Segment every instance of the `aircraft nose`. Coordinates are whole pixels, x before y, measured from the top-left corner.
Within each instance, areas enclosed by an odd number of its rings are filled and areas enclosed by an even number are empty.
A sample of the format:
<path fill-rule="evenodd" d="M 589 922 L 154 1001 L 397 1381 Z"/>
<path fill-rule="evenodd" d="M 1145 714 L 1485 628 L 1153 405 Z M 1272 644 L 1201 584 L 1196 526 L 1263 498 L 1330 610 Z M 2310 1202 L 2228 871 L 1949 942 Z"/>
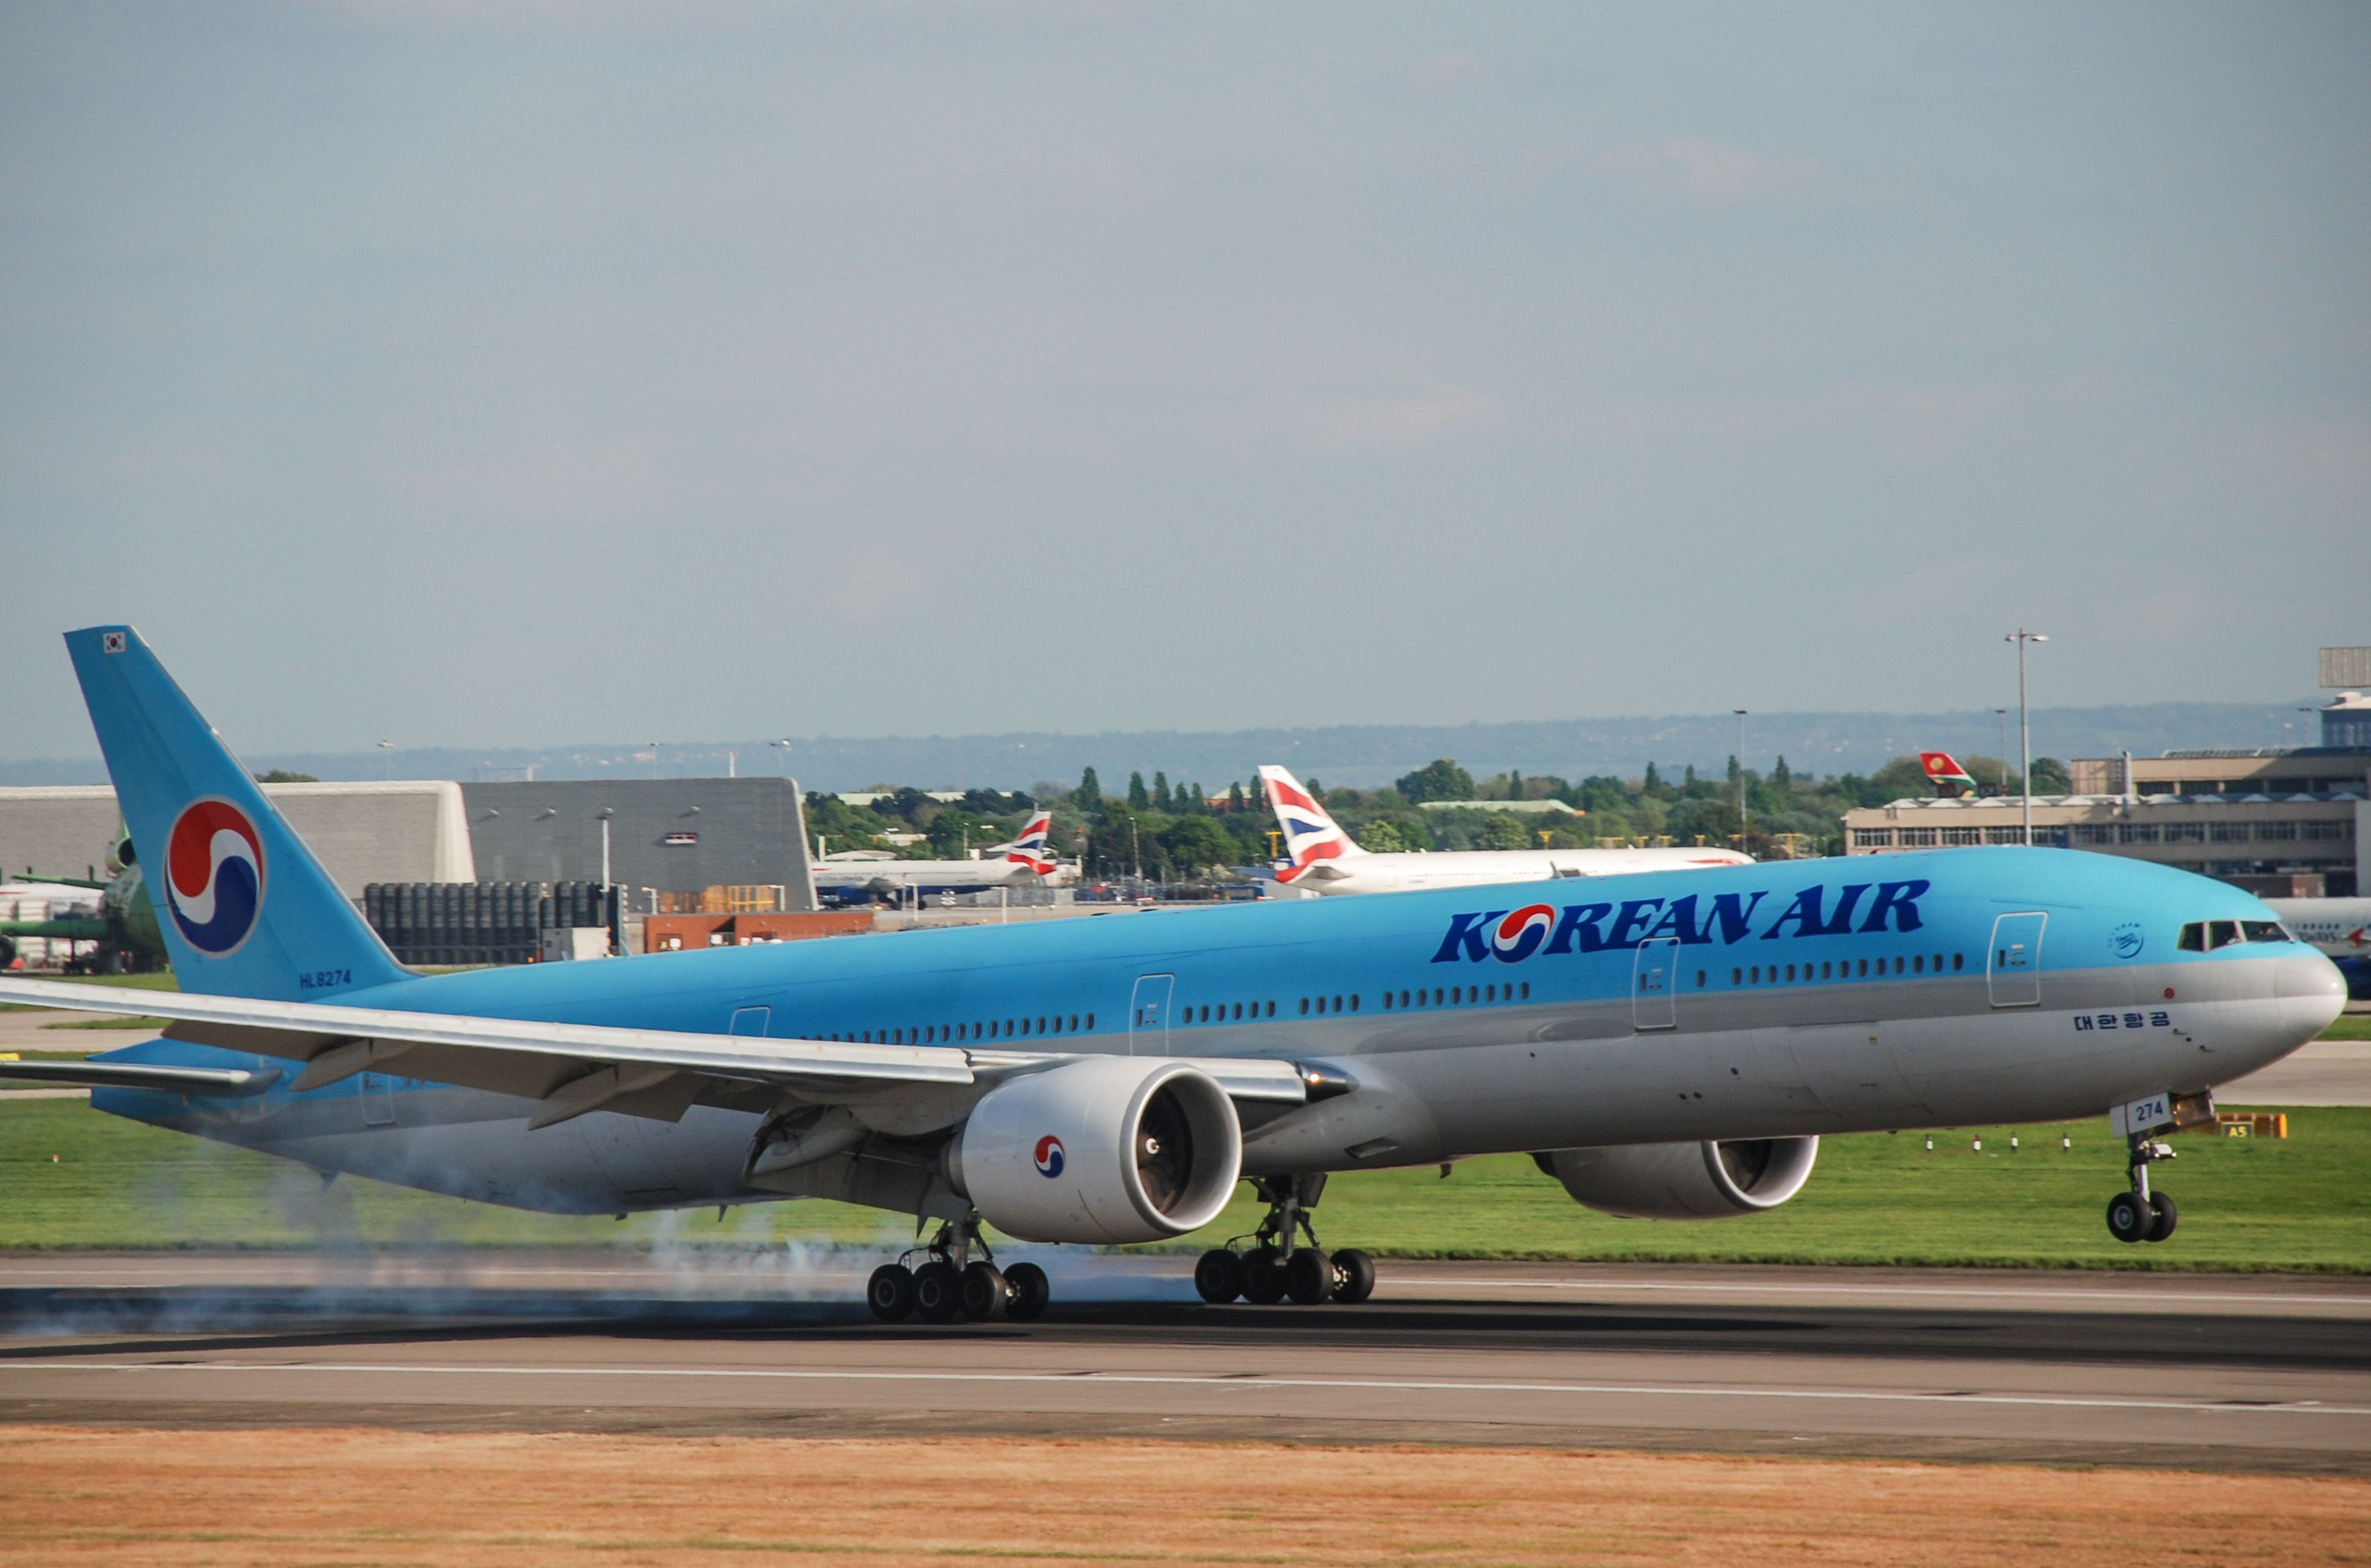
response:
<path fill-rule="evenodd" d="M 2315 1038 L 2342 1013 L 2347 996 L 2345 977 L 2331 961 L 2316 952 L 2283 958 L 2277 963 L 2274 990 L 2287 1022 L 2311 1030 L 2305 1038 Z"/>

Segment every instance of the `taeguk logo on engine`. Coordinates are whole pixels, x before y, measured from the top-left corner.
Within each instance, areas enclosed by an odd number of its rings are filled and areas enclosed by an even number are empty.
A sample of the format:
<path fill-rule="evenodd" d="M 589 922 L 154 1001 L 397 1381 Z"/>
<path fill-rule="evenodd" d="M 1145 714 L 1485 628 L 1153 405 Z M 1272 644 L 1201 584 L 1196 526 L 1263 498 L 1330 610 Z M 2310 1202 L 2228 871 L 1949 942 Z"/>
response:
<path fill-rule="evenodd" d="M 183 940 L 203 955 L 221 958 L 237 950 L 249 937 L 259 919 L 265 884 L 265 859 L 257 829 L 242 809 L 224 800 L 210 798 L 191 802 L 176 819 L 168 836 L 165 878 L 168 905 Z"/>
<path fill-rule="evenodd" d="M 1516 963 L 1527 958 L 1546 940 L 1555 924 L 1556 911 L 1550 905 L 1539 904 L 1510 911 L 1499 921 L 1490 933 L 1489 943 L 1492 953 L 1502 962 Z"/>
<path fill-rule="evenodd" d="M 1049 1135 L 1039 1138 L 1035 1150 L 1035 1164 L 1040 1174 L 1050 1179 L 1058 1177 L 1062 1172 L 1065 1163 L 1064 1148 L 1058 1137 Z"/>

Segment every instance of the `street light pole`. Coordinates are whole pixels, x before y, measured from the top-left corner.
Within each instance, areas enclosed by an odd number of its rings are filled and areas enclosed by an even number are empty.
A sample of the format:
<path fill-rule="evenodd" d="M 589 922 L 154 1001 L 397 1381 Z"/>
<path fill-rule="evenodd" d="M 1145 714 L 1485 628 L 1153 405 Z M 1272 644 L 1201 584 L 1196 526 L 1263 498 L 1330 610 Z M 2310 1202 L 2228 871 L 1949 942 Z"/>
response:
<path fill-rule="evenodd" d="M 1998 725 L 1999 762 L 1999 784 L 2004 794 L 2006 788 L 2006 758 L 2007 755 L 2006 733 L 2006 708 L 1995 708 L 1995 712 Z"/>
<path fill-rule="evenodd" d="M 1744 721 L 1749 711 L 1744 709 L 1736 709 L 1738 737 L 1736 752 L 1738 802 L 1741 827 L 1739 838 L 1739 847 L 1741 853 L 1745 850 L 1748 825 L 1743 744 Z"/>
<path fill-rule="evenodd" d="M 2016 643 L 2018 653 L 2020 721 L 2022 842 L 2031 845 L 2031 761 L 2026 652 L 2028 644 L 2049 641 L 2047 635 L 2029 631 L 2021 628 L 2003 639 Z"/>

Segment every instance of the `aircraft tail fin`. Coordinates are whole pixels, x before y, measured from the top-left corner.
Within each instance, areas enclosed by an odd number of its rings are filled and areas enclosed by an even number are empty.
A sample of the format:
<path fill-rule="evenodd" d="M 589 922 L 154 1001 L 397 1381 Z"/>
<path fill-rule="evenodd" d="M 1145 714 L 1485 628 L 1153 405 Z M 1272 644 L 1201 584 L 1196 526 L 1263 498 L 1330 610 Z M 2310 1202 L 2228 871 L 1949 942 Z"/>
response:
<path fill-rule="evenodd" d="M 1040 810 L 1033 813 L 1014 840 L 1003 848 L 1005 861 L 1026 866 L 1040 878 L 1051 874 L 1058 868 L 1058 859 L 1050 844 L 1051 813 Z"/>
<path fill-rule="evenodd" d="M 280 1000 L 311 999 L 402 979 L 406 973 L 132 628 L 118 626 L 73 630 L 65 639 L 136 855 L 146 874 L 179 987 L 192 993 Z"/>
<path fill-rule="evenodd" d="M 1948 753 L 1937 751 L 1923 751 L 1919 754 L 1920 761 L 1928 779 L 1940 798 L 1955 798 L 1960 795 L 1976 795 L 1980 787 L 1954 757 Z"/>
<path fill-rule="evenodd" d="M 1323 861 L 1360 857 L 1368 853 L 1354 841 L 1285 767 L 1265 764 L 1257 769 L 1271 807 L 1282 829 L 1285 856 L 1278 873 L 1278 882 L 1291 882 Z"/>

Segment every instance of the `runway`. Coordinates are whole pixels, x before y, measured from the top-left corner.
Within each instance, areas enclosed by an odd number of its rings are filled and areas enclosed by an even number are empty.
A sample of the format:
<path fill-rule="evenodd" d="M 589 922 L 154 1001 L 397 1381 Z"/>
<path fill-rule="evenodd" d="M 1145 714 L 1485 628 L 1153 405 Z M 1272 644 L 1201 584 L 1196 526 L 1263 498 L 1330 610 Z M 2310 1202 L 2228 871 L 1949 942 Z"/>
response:
<path fill-rule="evenodd" d="M 1057 1258 L 1057 1307 L 1036 1324 L 878 1326 L 852 1302 L 862 1269 L 829 1259 L 798 1272 L 608 1254 L 491 1254 L 447 1258 L 344 1258 L 319 1255 L 20 1257 L 0 1263 L 0 1420 L 181 1426 L 371 1424 L 434 1429 L 856 1435 L 931 1433 L 1521 1445 L 1977 1458 L 2371 1474 L 2371 1281 L 2297 1277 L 1386 1262 L 1376 1300 L 1360 1308 L 1209 1308 L 1192 1299 L 1183 1259 Z"/>

